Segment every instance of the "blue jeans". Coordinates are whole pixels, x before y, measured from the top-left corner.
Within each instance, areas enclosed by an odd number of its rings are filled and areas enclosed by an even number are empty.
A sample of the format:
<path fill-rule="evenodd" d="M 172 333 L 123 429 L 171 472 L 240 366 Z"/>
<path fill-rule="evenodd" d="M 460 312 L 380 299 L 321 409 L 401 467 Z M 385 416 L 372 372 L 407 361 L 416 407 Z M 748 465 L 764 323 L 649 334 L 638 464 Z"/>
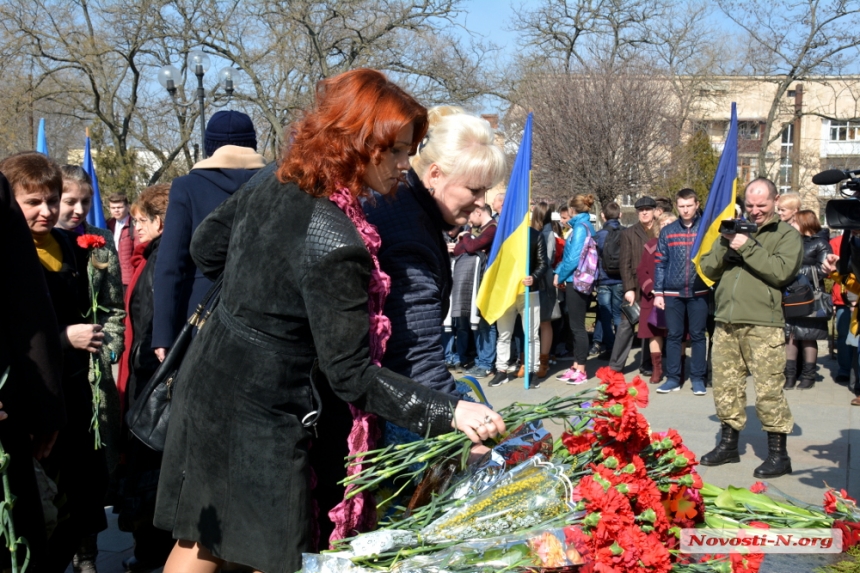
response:
<path fill-rule="evenodd" d="M 452 365 L 460 362 L 460 360 L 456 349 L 454 332 L 445 331 L 443 326 L 442 339 L 442 343 L 445 355 L 445 359 L 446 363 Z"/>
<path fill-rule="evenodd" d="M 468 316 L 463 316 L 459 317 L 452 317 L 452 334 L 455 340 L 455 347 L 457 360 L 454 361 L 463 364 L 468 363 L 470 338 L 472 334 L 471 330 L 470 319 Z"/>
<path fill-rule="evenodd" d="M 486 370 L 493 370 L 496 360 L 497 328 L 495 324 L 490 325 L 481 317 L 475 336 L 476 353 L 477 353 L 475 364 L 478 368 Z"/>
<path fill-rule="evenodd" d="M 848 306 L 836 306 L 836 328 L 837 336 L 836 341 L 838 370 L 837 375 L 844 376 L 850 376 L 854 354 L 856 352 L 855 348 L 846 344 L 846 339 L 849 331 L 852 311 Z"/>
<path fill-rule="evenodd" d="M 597 321 L 594 332 L 593 339 L 593 344 L 601 344 L 607 349 L 611 351 L 615 341 L 615 333 L 620 323 L 620 307 L 623 300 L 623 283 L 614 285 L 602 286 L 597 286 Z"/>
<path fill-rule="evenodd" d="M 689 331 L 692 347 L 690 367 L 691 373 L 690 379 L 694 382 L 704 382 L 707 369 L 706 356 L 707 352 L 706 329 L 708 314 L 708 300 L 706 296 L 688 298 L 672 297 L 664 297 L 665 305 L 665 316 L 667 328 L 665 370 L 667 381 L 681 382 L 681 364 L 682 344 L 685 331 Z"/>

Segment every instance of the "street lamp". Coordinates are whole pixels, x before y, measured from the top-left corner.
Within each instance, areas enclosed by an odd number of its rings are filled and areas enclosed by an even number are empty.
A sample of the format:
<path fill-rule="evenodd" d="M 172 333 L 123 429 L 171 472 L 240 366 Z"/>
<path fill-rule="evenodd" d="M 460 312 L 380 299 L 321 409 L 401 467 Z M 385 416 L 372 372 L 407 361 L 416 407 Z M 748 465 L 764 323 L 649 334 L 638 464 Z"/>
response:
<path fill-rule="evenodd" d="M 188 52 L 186 61 L 188 69 L 193 71 L 197 78 L 197 102 L 199 106 L 200 126 L 200 148 L 202 157 L 206 159 L 205 144 L 205 102 L 206 96 L 203 84 L 203 76 L 209 70 L 210 62 L 209 56 L 200 50 Z M 180 102 L 177 98 L 177 85 L 182 82 L 181 72 L 171 64 L 161 68 L 158 75 L 159 82 L 168 92 L 176 105 L 187 107 L 194 105 L 194 101 L 186 102 Z M 217 107 L 221 107 L 227 104 L 233 95 L 234 84 L 239 82 L 241 71 L 230 67 L 225 67 L 218 73 L 219 83 L 223 88 L 227 97 L 223 102 L 209 104 Z"/>

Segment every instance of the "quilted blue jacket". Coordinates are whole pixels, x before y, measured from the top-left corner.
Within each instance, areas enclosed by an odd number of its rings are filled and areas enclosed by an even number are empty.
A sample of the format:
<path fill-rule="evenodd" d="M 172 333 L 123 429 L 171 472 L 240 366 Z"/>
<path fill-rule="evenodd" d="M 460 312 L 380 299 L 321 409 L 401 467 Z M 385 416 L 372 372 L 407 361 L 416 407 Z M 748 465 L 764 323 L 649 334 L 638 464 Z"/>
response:
<path fill-rule="evenodd" d="M 457 396 L 455 381 L 446 366 L 442 343 L 443 321 L 448 311 L 452 284 L 451 263 L 443 233 L 451 228 L 444 220 L 436 202 L 412 170 L 407 173 L 407 182 L 400 185 L 395 196 L 376 196 L 376 205 L 365 204 L 367 220 L 378 228 L 382 243 L 378 256 L 381 267 L 391 278 L 391 290 L 385 304 L 385 313 L 391 321 L 392 330 L 382 365 L 425 386 Z"/>
<path fill-rule="evenodd" d="M 569 282 L 573 282 L 573 274 L 576 270 L 578 266 L 581 253 L 584 247 L 586 239 L 590 232 L 592 238 L 595 234 L 594 229 L 590 222 L 588 213 L 579 213 L 569 220 L 569 225 L 572 230 L 567 240 L 564 251 L 562 260 L 555 269 L 555 274 L 558 275 L 558 283 Z"/>
<path fill-rule="evenodd" d="M 653 290 L 655 295 L 672 296 L 687 298 L 706 295 L 709 290 L 698 274 L 692 260 L 692 249 L 698 230 L 701 218 L 697 216 L 689 228 L 684 227 L 680 218 L 661 230 L 655 255 L 655 285 Z"/>

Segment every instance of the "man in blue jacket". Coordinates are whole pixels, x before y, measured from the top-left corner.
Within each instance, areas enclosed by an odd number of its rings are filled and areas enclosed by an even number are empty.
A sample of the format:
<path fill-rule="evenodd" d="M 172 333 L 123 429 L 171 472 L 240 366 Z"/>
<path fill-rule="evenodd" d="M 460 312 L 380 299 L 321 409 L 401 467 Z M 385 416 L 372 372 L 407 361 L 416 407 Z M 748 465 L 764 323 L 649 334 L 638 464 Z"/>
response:
<path fill-rule="evenodd" d="M 191 259 L 189 248 L 193 233 L 204 218 L 237 190 L 265 165 L 263 157 L 256 152 L 257 142 L 254 126 L 249 116 L 237 111 L 219 111 L 212 116 L 205 131 L 205 151 L 208 158 L 195 164 L 189 174 L 172 180 L 163 234 L 155 269 L 154 282 L 154 307 L 152 341 L 156 355 L 162 360 L 187 319 L 213 284 L 199 272 Z"/>
<path fill-rule="evenodd" d="M 589 355 L 598 355 L 598 359 L 609 359 L 615 340 L 615 334 L 621 319 L 621 305 L 624 295 L 624 291 L 620 273 L 608 273 L 604 265 L 604 248 L 609 233 L 620 233 L 624 228 L 619 221 L 621 210 L 620 206 L 615 202 L 609 202 L 602 207 L 601 214 L 603 226 L 595 235 L 599 256 L 598 264 L 597 297 L 597 321 L 595 327 L 592 347 L 589 351 Z"/>
<path fill-rule="evenodd" d="M 700 219 L 697 213 L 700 204 L 694 190 L 686 188 L 676 193 L 676 206 L 679 218 L 661 230 L 655 255 L 655 269 L 654 306 L 665 310 L 667 332 L 665 369 L 667 381 L 657 389 L 658 394 L 680 390 L 682 378 L 682 343 L 685 332 L 689 332 L 692 349 L 692 354 L 690 367 L 693 393 L 698 396 L 706 395 L 705 379 L 706 373 L 706 324 L 708 316 L 708 288 L 699 276 L 692 260 L 692 250 L 698 231 Z"/>

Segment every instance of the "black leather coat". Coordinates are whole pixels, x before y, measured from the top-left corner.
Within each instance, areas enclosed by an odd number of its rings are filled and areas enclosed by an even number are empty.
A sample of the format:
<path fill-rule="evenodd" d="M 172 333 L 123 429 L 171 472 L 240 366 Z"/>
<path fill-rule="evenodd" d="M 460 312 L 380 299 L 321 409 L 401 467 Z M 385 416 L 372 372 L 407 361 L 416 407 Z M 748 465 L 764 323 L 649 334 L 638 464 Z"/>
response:
<path fill-rule="evenodd" d="M 291 573 L 301 568 L 301 552 L 311 551 L 311 500 L 316 496 L 321 521 L 343 491 L 335 482 L 344 475 L 343 460 L 351 418 L 344 400 L 421 435 L 450 431 L 454 400 L 371 363 L 368 339 L 368 287 L 372 265 L 370 256 L 355 226 L 329 198 L 315 198 L 292 184 L 280 184 L 271 164 L 203 220 L 193 238 L 190 249 L 196 265 L 211 279 L 224 272 L 221 303 L 189 347 L 177 379 L 158 492 L 155 526 L 172 531 L 175 538 L 198 542 L 219 558 L 270 573 Z M 314 394 L 314 385 L 323 400 L 315 431 L 301 422 L 320 406 Z M 310 491 L 311 463 L 317 478 L 317 489 Z"/>
<path fill-rule="evenodd" d="M 808 277 L 814 288 L 815 283 L 814 276 L 818 283 L 818 290 L 824 290 L 824 279 L 826 275 L 821 268 L 828 254 L 832 254 L 832 249 L 828 241 L 820 235 L 811 236 L 803 236 L 803 255 L 801 267 L 798 273 Z M 795 318 L 786 320 L 786 335 L 793 335 L 795 340 L 827 340 L 827 319 L 807 318 Z"/>

